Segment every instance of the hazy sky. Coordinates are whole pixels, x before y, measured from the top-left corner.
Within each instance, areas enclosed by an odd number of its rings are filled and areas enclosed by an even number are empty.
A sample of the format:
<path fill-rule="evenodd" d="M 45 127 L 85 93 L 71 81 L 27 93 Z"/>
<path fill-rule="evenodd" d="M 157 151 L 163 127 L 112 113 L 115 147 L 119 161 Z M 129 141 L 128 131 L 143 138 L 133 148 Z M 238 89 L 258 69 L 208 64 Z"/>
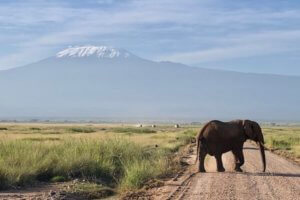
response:
<path fill-rule="evenodd" d="M 300 75 L 300 0 L 294 0 L 144 0 L 25 0 L 0 0 L 0 69 L 23 65 L 54 55 L 58 51 L 72 45 L 90 44 L 95 45 L 106 45 L 124 48 L 141 57 L 153 60 L 166 60 L 184 63 L 195 66 L 249 72 L 288 74 Z"/>

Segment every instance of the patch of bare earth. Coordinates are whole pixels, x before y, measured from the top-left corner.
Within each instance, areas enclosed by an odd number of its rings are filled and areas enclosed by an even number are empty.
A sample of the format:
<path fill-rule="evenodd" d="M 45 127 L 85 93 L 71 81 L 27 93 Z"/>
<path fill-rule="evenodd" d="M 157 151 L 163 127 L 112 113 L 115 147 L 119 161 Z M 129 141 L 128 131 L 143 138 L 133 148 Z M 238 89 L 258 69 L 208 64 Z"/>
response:
<path fill-rule="evenodd" d="M 245 165 L 241 168 L 245 171 L 241 173 L 233 171 L 234 163 L 232 153 L 225 153 L 222 158 L 226 171 L 227 172 L 220 173 L 216 172 L 216 166 L 215 159 L 212 157 L 206 160 L 206 167 L 207 173 L 197 173 L 196 165 L 194 165 L 195 157 L 195 151 L 186 157 L 186 161 L 190 166 L 178 177 L 165 182 L 164 186 L 148 190 L 147 198 L 141 196 L 140 199 L 151 199 L 175 200 L 184 199 L 191 200 L 195 199 L 220 200 L 233 199 L 237 200 L 258 199 L 268 199 L 293 200 L 300 199 L 300 166 L 283 158 L 268 151 L 266 151 L 267 166 L 266 172 L 262 174 L 262 165 L 259 150 L 251 144 L 245 143 L 244 151 L 245 159 Z"/>
<path fill-rule="evenodd" d="M 112 195 L 115 193 L 111 189 L 107 188 L 103 188 L 102 190 L 92 191 L 82 191 L 75 188 L 80 187 L 80 184 L 86 184 L 86 181 L 82 182 L 77 180 L 61 183 L 55 183 L 51 184 L 47 183 L 42 183 L 39 185 L 32 187 L 3 191 L 0 192 L 0 200 L 76 200 L 91 199 L 95 199 L 104 198 Z"/>
<path fill-rule="evenodd" d="M 63 187 L 59 184 L 42 184 L 38 186 L 37 186 L 19 189 L 9 190 L 0 192 L 0 199 L 17 200 L 23 199 L 25 200 L 30 199 L 35 200 L 54 199 L 60 195 L 60 188 Z M 64 192 L 62 192 L 62 196 L 66 196 Z"/>

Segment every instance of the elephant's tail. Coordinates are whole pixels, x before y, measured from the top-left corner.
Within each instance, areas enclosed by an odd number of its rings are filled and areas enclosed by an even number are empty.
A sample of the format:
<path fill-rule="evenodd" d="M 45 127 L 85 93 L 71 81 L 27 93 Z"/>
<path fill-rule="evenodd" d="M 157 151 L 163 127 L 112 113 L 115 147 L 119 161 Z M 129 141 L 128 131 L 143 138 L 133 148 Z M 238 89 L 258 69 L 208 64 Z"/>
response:
<path fill-rule="evenodd" d="M 205 138 L 203 138 L 203 133 L 208 125 L 210 123 L 207 123 L 201 130 L 198 135 L 196 140 L 197 142 L 197 148 L 196 155 L 197 153 L 195 163 L 196 164 L 199 159 L 200 152 L 200 148 L 201 146 L 205 148 L 206 147 L 205 142 Z"/>
<path fill-rule="evenodd" d="M 195 165 L 199 159 L 199 155 L 200 151 L 199 153 L 200 145 L 201 140 L 200 142 L 198 137 L 197 142 L 197 147 L 196 156 Z"/>
<path fill-rule="evenodd" d="M 201 148 L 204 149 L 206 148 L 205 139 L 206 138 L 200 138 L 197 143 L 197 156 L 195 161 L 195 165 L 196 164 L 200 157 L 200 150 Z"/>

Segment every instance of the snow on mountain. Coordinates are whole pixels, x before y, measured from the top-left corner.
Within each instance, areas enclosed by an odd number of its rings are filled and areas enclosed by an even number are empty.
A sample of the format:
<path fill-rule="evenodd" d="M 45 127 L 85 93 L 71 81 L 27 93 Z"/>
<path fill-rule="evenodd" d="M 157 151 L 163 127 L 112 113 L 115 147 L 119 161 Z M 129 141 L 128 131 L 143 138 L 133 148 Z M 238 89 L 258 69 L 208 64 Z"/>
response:
<path fill-rule="evenodd" d="M 70 47 L 57 53 L 56 56 L 57 58 L 72 57 L 85 57 L 94 56 L 100 58 L 127 58 L 133 55 L 125 50 L 111 47 L 105 46 L 93 46 L 87 45 L 89 46 L 82 46 Z"/>

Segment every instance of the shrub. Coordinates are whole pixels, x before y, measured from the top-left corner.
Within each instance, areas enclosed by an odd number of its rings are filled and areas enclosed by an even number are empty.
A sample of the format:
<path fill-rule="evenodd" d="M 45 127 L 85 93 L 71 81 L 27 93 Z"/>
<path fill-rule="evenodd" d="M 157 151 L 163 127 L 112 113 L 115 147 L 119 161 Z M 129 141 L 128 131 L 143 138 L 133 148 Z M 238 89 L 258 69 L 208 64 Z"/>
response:
<path fill-rule="evenodd" d="M 34 127 L 30 127 L 32 128 L 29 128 L 29 130 L 38 131 L 42 129 L 40 128 Z"/>
<path fill-rule="evenodd" d="M 80 133 L 90 133 L 95 132 L 97 131 L 92 128 L 84 127 L 73 127 L 68 129 L 69 132 Z"/>
<path fill-rule="evenodd" d="M 145 134 L 150 133 L 156 133 L 156 131 L 151 129 L 145 128 L 132 128 L 128 127 L 126 128 L 115 128 L 109 129 L 113 132 L 120 133 L 147 133 Z"/>
<path fill-rule="evenodd" d="M 277 140 L 273 138 L 271 138 L 271 146 L 272 148 L 276 148 L 284 150 L 290 150 L 291 148 L 291 142 L 282 140 Z"/>

